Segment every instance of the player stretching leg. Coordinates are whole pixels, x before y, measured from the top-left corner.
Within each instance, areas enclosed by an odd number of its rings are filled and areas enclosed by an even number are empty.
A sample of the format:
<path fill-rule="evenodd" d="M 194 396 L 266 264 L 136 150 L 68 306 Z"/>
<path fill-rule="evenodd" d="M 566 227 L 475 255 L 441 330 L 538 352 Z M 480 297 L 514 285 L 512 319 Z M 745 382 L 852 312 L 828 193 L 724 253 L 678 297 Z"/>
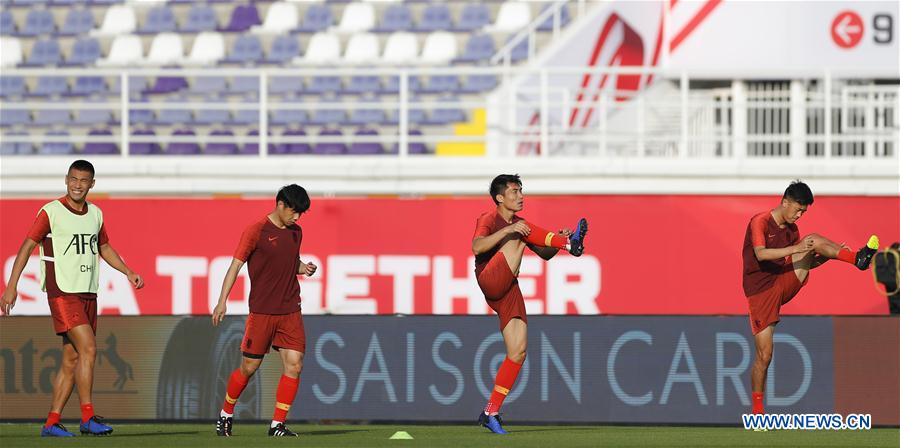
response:
<path fill-rule="evenodd" d="M 303 187 L 294 184 L 283 187 L 277 194 L 275 210 L 245 229 L 224 280 L 218 303 L 212 314 L 212 323 L 216 327 L 225 317 L 227 298 L 242 266 L 246 261 L 250 279 L 249 314 L 241 347 L 243 356 L 241 365 L 230 376 L 222 409 L 216 427 L 217 436 L 231 436 L 235 404 L 252 376 L 257 370 L 270 347 L 279 352 L 283 366 L 283 372 L 277 388 L 274 415 L 268 432 L 269 436 L 297 436 L 284 423 L 298 389 L 306 341 L 300 306 L 300 289 L 296 275 L 312 276 L 317 268 L 314 264 L 302 262 L 299 258 L 302 230 L 296 223 L 300 216 L 310 208 L 310 198 Z"/>
<path fill-rule="evenodd" d="M 40 244 L 42 289 L 47 295 L 55 332 L 61 336 L 63 345 L 60 369 L 53 381 L 53 397 L 50 411 L 41 432 L 42 437 L 74 437 L 60 422 L 60 415 L 73 390 L 77 385 L 82 415 L 80 429 L 81 434 L 109 435 L 114 430 L 95 415 L 92 402 L 93 371 L 96 357 L 97 293 L 99 286 L 99 254 L 110 266 L 126 275 L 130 283 L 137 289 L 143 288 L 143 279 L 128 267 L 109 243 L 102 212 L 96 205 L 85 199 L 95 183 L 93 165 L 84 159 L 71 163 L 66 178 L 67 195 L 48 203 L 42 207 L 17 255 L 0 305 L 4 314 L 9 315 L 17 300 L 17 283 L 34 248 Z"/>
<path fill-rule="evenodd" d="M 472 250 L 476 257 L 476 278 L 489 306 L 498 314 L 501 331 L 508 355 L 497 372 L 493 391 L 483 412 L 479 414 L 478 423 L 494 433 L 505 434 L 499 414 L 500 407 L 515 382 L 526 356 L 527 336 L 527 319 L 524 300 L 517 281 L 521 261 L 526 246 L 546 261 L 550 259 L 562 248 L 577 257 L 583 253 L 585 236 L 587 231 L 587 221 L 582 218 L 578 223 L 574 232 L 564 229 L 557 233 L 547 231 L 515 215 L 523 209 L 524 199 L 521 180 L 518 175 L 500 175 L 493 180 L 490 187 L 490 194 L 497 208 L 478 217 L 472 244 Z"/>
<path fill-rule="evenodd" d="M 801 239 L 796 223 L 813 203 L 813 194 L 807 185 L 799 181 L 791 183 L 785 191 L 780 205 L 771 210 L 757 214 L 749 221 L 743 245 L 743 289 L 748 300 L 750 325 L 755 338 L 756 354 L 751 376 L 753 413 L 764 413 L 763 396 L 768 368 L 772 358 L 774 328 L 780 318 L 780 308 L 791 300 L 808 281 L 809 271 L 832 259 L 838 259 L 863 270 L 867 269 L 879 245 L 877 236 L 871 236 L 866 245 L 854 253 L 843 244 L 838 244 L 818 234 L 809 234 Z"/>

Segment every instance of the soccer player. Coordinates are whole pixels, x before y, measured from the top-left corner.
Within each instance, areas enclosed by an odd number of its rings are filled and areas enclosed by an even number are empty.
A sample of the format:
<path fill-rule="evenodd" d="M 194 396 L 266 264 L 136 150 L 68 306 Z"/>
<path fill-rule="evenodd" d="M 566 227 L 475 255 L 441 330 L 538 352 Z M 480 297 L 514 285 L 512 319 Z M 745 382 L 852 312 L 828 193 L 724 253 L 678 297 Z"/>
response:
<path fill-rule="evenodd" d="M 243 264 L 247 262 L 251 287 L 249 298 L 249 314 L 241 347 L 243 355 L 241 365 L 232 372 L 227 387 L 225 399 L 216 427 L 217 436 L 231 436 L 235 404 L 252 376 L 257 370 L 270 347 L 279 352 L 284 368 L 277 390 L 274 416 L 268 432 L 268 436 L 297 436 L 284 423 L 298 389 L 306 341 L 300 306 L 300 291 L 297 275 L 313 276 L 318 267 L 312 263 L 304 263 L 298 258 L 303 231 L 296 223 L 300 216 L 310 208 L 310 199 L 305 189 L 293 184 L 281 188 L 276 197 L 276 206 L 272 212 L 246 227 L 225 277 L 217 305 L 212 313 L 212 323 L 216 327 L 225 317 L 227 298 Z"/>
<path fill-rule="evenodd" d="M 129 268 L 110 244 L 101 210 L 85 199 L 95 184 L 95 169 L 89 161 L 77 160 L 71 164 L 65 178 L 67 194 L 44 205 L 40 210 L 16 257 L 0 305 L 4 314 L 9 315 L 17 300 L 17 283 L 35 246 L 40 245 L 41 273 L 42 290 L 46 292 L 55 332 L 62 337 L 62 363 L 53 383 L 53 397 L 50 411 L 40 434 L 44 437 L 74 437 L 60 422 L 60 415 L 73 390 L 77 385 L 82 415 L 80 429 L 81 434 L 108 435 L 114 430 L 95 415 L 92 400 L 93 373 L 96 356 L 97 306 L 97 294 L 99 283 L 99 254 L 110 266 L 126 275 L 130 283 L 137 289 L 143 288 L 143 278 Z"/>
<path fill-rule="evenodd" d="M 549 260 L 562 249 L 577 257 L 583 253 L 588 221 L 580 219 L 574 232 L 566 228 L 556 233 L 545 230 L 516 215 L 525 206 L 521 178 L 517 175 L 498 175 L 491 183 L 489 192 L 497 208 L 478 217 L 472 243 L 472 250 L 476 257 L 476 278 L 488 304 L 499 316 L 500 328 L 508 355 L 497 372 L 493 391 L 483 411 L 479 414 L 478 423 L 496 434 L 506 434 L 499 416 L 500 407 L 516 380 L 526 355 L 527 337 L 527 319 L 523 296 L 518 285 L 517 277 L 525 246 L 545 260 Z"/>
<path fill-rule="evenodd" d="M 743 245 L 743 289 L 748 300 L 750 326 L 755 339 L 756 355 L 751 374 L 752 398 L 752 413 L 764 413 L 763 396 L 768 368 L 773 354 L 773 340 L 774 328 L 780 319 L 780 308 L 791 300 L 808 281 L 810 271 L 831 259 L 841 260 L 862 270 L 866 270 L 878 248 L 878 237 L 872 234 L 865 246 L 855 253 L 843 244 L 838 244 L 818 234 L 809 234 L 801 238 L 796 222 L 804 215 L 813 203 L 813 194 L 808 186 L 798 180 L 791 183 L 784 192 L 781 202 L 776 208 L 754 215 L 748 224 Z"/>

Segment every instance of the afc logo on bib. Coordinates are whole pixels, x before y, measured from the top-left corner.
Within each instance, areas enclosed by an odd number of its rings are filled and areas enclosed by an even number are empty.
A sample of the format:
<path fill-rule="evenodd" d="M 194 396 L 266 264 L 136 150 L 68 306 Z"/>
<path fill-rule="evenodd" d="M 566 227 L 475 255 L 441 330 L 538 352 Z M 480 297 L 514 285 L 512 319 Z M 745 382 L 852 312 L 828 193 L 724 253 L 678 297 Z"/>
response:
<path fill-rule="evenodd" d="M 64 255 L 68 254 L 70 249 L 74 248 L 77 255 L 83 255 L 87 253 L 87 250 L 90 250 L 91 254 L 97 255 L 98 234 L 73 234 L 69 243 L 64 252 Z"/>

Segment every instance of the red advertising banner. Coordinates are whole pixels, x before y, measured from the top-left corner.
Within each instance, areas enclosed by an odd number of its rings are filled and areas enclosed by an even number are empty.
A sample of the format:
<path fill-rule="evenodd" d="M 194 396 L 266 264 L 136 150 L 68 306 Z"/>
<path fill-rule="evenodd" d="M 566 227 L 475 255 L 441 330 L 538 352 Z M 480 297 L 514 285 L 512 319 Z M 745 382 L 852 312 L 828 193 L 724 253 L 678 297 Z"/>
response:
<path fill-rule="evenodd" d="M 523 217 L 550 230 L 573 226 L 579 217 L 586 217 L 591 224 L 584 257 L 576 258 L 562 253 L 547 263 L 532 255 L 524 259 L 519 280 L 531 314 L 744 314 L 747 310 L 741 287 L 741 248 L 749 218 L 778 204 L 780 196 L 687 196 L 620 195 L 602 196 L 527 197 Z M 474 279 L 471 240 L 477 215 L 493 208 L 489 197 L 467 198 L 313 198 L 311 210 L 299 220 L 305 232 L 300 255 L 321 267 L 315 277 L 301 280 L 304 314 L 486 314 L 490 312 Z M 96 199 L 103 211 L 111 244 L 145 280 L 146 288 L 135 292 L 122 275 L 103 265 L 99 298 L 101 314 L 150 315 L 210 313 L 243 228 L 272 210 L 272 199 L 130 199 Z M 814 232 L 855 248 L 863 245 L 870 234 L 879 234 L 884 245 L 900 239 L 900 200 L 896 197 L 820 197 L 798 223 L 801 234 Z M 783 311 L 789 314 L 834 314 L 873 315 L 889 313 L 886 299 L 875 290 L 872 274 L 836 260 L 814 270 L 807 286 Z M 0 249 L 4 289 L 16 253 L 44 200 L 4 199 L 0 201 Z M 19 284 L 19 301 L 13 314 L 48 314 L 45 296 L 40 290 L 38 257 L 33 255 Z M 247 279 L 242 277 L 233 289 L 229 304 L 229 314 L 246 313 Z"/>

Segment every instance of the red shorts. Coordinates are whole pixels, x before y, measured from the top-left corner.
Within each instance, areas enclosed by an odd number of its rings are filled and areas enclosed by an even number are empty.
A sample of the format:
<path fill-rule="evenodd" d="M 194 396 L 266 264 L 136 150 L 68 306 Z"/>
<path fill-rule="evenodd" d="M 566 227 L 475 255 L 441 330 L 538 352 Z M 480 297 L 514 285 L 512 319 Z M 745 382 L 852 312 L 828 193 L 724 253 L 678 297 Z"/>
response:
<path fill-rule="evenodd" d="M 64 335 L 71 329 L 84 324 L 90 325 L 95 335 L 97 330 L 97 303 L 96 299 L 84 299 L 80 297 L 72 295 L 67 295 L 47 299 L 53 321 L 54 330 L 56 334 Z"/>
<path fill-rule="evenodd" d="M 498 315 L 500 322 L 500 331 L 514 318 L 518 318 L 527 324 L 527 316 L 523 297 L 516 278 L 511 271 L 503 253 L 498 251 L 488 262 L 482 272 L 477 275 L 477 280 L 488 304 Z"/>
<path fill-rule="evenodd" d="M 796 295 L 809 279 L 809 273 L 801 284 L 790 264 L 786 264 L 784 273 L 779 274 L 771 287 L 748 298 L 749 312 L 749 317 L 752 333 L 755 335 L 769 326 L 777 323 L 780 319 L 780 307 L 787 303 Z"/>
<path fill-rule="evenodd" d="M 305 332 L 301 312 L 297 312 L 281 315 L 275 315 L 250 313 L 247 319 L 244 336 L 241 346 L 241 350 L 246 356 L 254 358 L 261 358 L 268 352 L 270 347 L 276 350 L 283 348 L 297 351 L 301 353 L 305 352 Z"/>

